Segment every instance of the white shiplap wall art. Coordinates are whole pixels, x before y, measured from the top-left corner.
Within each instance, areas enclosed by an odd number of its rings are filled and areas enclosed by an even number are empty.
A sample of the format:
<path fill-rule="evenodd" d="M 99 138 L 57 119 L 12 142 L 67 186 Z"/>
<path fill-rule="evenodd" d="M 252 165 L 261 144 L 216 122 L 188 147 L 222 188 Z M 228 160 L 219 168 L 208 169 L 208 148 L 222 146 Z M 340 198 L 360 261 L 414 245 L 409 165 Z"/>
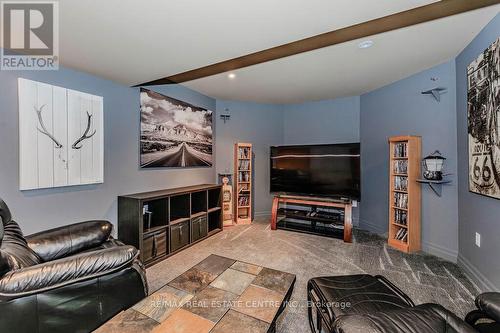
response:
<path fill-rule="evenodd" d="M 18 81 L 19 107 L 20 161 L 20 189 L 25 190 L 100 183 L 103 182 L 104 157 L 103 114 L 103 97 L 80 92 L 30 80 L 20 78 Z"/>

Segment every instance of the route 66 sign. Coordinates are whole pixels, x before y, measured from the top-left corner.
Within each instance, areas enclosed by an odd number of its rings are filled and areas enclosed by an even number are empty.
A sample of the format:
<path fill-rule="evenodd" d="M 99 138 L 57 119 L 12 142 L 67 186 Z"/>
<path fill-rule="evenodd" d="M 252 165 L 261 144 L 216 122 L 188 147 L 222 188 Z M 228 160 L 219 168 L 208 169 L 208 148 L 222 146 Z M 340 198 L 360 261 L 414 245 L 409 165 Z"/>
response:
<path fill-rule="evenodd" d="M 476 193 L 500 199 L 500 82 L 500 38 L 474 60 L 467 68 L 468 90 L 468 129 L 469 151 L 469 191 Z"/>

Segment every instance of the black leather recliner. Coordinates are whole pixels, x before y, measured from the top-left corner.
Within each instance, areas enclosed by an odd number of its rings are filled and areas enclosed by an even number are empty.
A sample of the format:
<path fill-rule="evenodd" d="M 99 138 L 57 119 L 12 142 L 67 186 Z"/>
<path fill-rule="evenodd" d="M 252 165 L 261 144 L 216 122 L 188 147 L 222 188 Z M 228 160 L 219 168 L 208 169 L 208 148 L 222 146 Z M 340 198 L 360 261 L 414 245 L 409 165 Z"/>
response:
<path fill-rule="evenodd" d="M 476 298 L 475 303 L 478 309 L 470 312 L 464 320 L 481 333 L 496 333 L 500 332 L 500 293 L 494 292 L 487 292 L 480 295 Z"/>
<path fill-rule="evenodd" d="M 138 251 L 134 247 L 124 245 L 111 237 L 112 224 L 106 221 L 89 221 L 66 226 L 24 237 L 17 223 L 13 220 L 7 206 L 0 198 L 0 332 L 32 333 L 57 332 L 91 332 L 113 316 L 144 298 L 148 292 L 144 269 L 138 259 Z"/>
<path fill-rule="evenodd" d="M 311 279 L 308 283 L 307 291 L 308 299 L 312 304 L 309 308 L 309 321 L 312 332 L 345 333 L 500 333 L 500 293 L 486 293 L 477 297 L 476 304 L 479 309 L 468 314 L 464 322 L 451 312 L 438 304 L 423 304 L 415 306 L 412 300 L 403 292 L 383 276 L 373 276 L 365 274 L 355 275 L 320 277 Z"/>

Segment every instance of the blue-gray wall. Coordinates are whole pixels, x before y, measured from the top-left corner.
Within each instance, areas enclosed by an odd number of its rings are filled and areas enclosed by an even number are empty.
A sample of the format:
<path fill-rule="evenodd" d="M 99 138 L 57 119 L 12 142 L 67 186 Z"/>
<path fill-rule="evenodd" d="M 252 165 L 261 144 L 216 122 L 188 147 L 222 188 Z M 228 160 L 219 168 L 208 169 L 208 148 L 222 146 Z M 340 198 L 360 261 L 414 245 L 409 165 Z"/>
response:
<path fill-rule="evenodd" d="M 466 67 L 482 52 L 500 36 L 500 15 L 497 15 L 484 29 L 463 51 L 456 59 L 457 87 L 457 123 L 458 145 L 458 178 L 459 190 L 458 194 L 459 228 L 459 263 L 466 268 L 483 290 L 500 290 L 500 241 L 500 201 L 495 199 L 471 193 L 468 187 L 468 148 L 467 125 L 467 90 Z M 475 232 L 481 233 L 481 248 L 475 246 Z"/>
<path fill-rule="evenodd" d="M 359 96 L 351 97 L 289 105 L 284 105 L 283 122 L 284 120 L 284 144 L 288 145 L 301 144 L 317 144 L 340 143 L 359 142 L 360 108 L 360 100 Z"/>
<path fill-rule="evenodd" d="M 270 170 L 269 157 L 269 146 L 282 144 L 283 138 L 283 114 L 281 105 L 231 101 L 217 100 L 217 108 L 216 126 L 217 130 L 216 143 L 216 167 L 217 173 L 232 173 L 234 168 L 233 164 L 234 146 L 235 142 L 245 142 L 252 143 L 255 156 L 254 163 L 254 209 L 255 215 L 266 215 L 270 214 L 272 202 L 269 185 Z M 228 114 L 232 117 L 225 123 L 219 118 L 220 114 Z"/>
<path fill-rule="evenodd" d="M 117 218 L 117 196 L 133 192 L 153 190 L 163 188 L 213 182 L 215 178 L 215 168 L 209 168 L 162 170 L 140 170 L 138 161 L 139 141 L 139 90 L 121 85 L 83 73 L 67 69 L 56 71 L 26 71 L 20 72 L 0 71 L 0 157 L 0 195 L 9 205 L 15 218 L 21 225 L 24 232 L 30 233 L 70 223 L 88 219 L 108 219 L 115 223 Z M 19 192 L 19 158 L 17 80 L 18 76 L 102 96 L 104 97 L 105 158 L 104 183 L 99 185 L 66 187 L 55 189 L 28 191 Z M 180 86 L 169 86 L 152 89 L 215 111 L 215 100 Z"/>
<path fill-rule="evenodd" d="M 442 197 L 437 197 L 428 187 L 422 186 L 422 240 L 423 250 L 455 261 L 458 253 L 458 235 L 456 157 L 455 64 L 453 60 L 361 96 L 360 130 L 362 155 L 362 207 L 360 219 L 360 227 L 380 233 L 388 232 L 388 206 L 389 158 L 388 137 L 400 135 L 422 135 L 422 152 L 424 156 L 438 150 L 447 158 L 445 167 L 447 172 L 455 174 L 449 178 L 454 182 L 442 188 Z M 420 92 L 437 86 L 447 87 L 448 92 L 441 96 L 441 102 L 437 102 L 432 96 L 422 94 Z M 437 82 L 431 81 L 431 77 L 440 78 Z"/>

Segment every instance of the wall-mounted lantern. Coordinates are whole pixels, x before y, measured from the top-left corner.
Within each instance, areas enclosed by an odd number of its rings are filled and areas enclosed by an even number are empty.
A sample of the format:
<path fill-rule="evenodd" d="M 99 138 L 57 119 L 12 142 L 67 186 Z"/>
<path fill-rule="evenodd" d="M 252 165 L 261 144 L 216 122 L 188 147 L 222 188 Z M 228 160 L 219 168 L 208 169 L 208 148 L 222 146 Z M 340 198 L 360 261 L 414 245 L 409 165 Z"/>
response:
<path fill-rule="evenodd" d="M 444 162 L 446 158 L 442 156 L 440 152 L 437 149 L 435 152 L 427 156 L 423 160 L 423 169 L 424 167 L 423 177 L 428 180 L 434 180 L 438 181 L 443 179 L 443 168 Z"/>

